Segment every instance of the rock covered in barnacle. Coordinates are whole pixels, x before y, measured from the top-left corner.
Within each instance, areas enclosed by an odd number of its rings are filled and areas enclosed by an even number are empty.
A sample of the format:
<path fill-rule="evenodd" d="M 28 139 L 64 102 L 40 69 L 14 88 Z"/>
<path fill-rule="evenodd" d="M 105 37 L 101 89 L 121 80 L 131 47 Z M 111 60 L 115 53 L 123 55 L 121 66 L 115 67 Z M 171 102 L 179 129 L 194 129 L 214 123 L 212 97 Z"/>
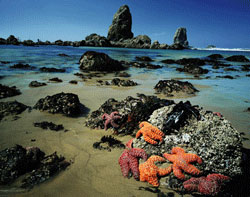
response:
<path fill-rule="evenodd" d="M 77 95 L 72 93 L 66 93 L 62 92 L 54 95 L 45 97 L 46 98 L 42 98 L 35 104 L 34 108 L 37 109 L 44 111 L 48 111 L 50 113 L 59 113 L 64 114 L 67 116 L 76 116 L 80 115 L 81 111 L 81 104 Z"/>
<path fill-rule="evenodd" d="M 171 148 L 175 146 L 183 147 L 189 152 L 195 153 L 202 158 L 204 164 L 199 165 L 199 169 L 203 171 L 205 175 L 211 173 L 218 173 L 230 176 L 240 175 L 243 172 L 240 165 L 242 160 L 242 151 L 241 153 L 242 143 L 240 133 L 234 129 L 229 121 L 210 112 L 197 107 L 194 108 L 199 111 L 200 119 L 193 115 L 189 116 L 181 126 L 173 132 L 166 134 L 163 142 L 156 145 L 147 144 L 142 137 L 134 140 L 133 143 L 133 147 L 142 148 L 146 151 L 149 156 L 155 154 L 160 155 L 165 152 L 170 152 Z M 176 104 L 161 108 L 153 112 L 153 113 L 148 121 L 164 131 L 164 125 L 170 116 L 169 116 L 173 111 L 175 105 Z"/>
<path fill-rule="evenodd" d="M 19 95 L 21 94 L 20 90 L 15 87 L 17 86 L 13 86 L 11 87 L 0 84 L 0 99 L 14 96 Z"/>
<path fill-rule="evenodd" d="M 141 121 L 147 120 L 154 110 L 174 103 L 173 101 L 164 99 L 160 99 L 155 96 L 148 96 L 141 94 L 137 96 L 140 98 L 134 98 L 130 96 L 120 102 L 112 98 L 107 100 L 104 104 L 102 104 L 98 110 L 92 112 L 88 117 L 85 123 L 85 125 L 91 128 L 104 128 L 104 122 L 101 117 L 105 113 L 109 114 L 115 111 L 118 111 L 122 118 L 117 123 L 119 124 L 119 128 L 117 128 L 119 134 L 123 133 L 124 134 L 132 134 L 138 130 L 138 126 Z"/>

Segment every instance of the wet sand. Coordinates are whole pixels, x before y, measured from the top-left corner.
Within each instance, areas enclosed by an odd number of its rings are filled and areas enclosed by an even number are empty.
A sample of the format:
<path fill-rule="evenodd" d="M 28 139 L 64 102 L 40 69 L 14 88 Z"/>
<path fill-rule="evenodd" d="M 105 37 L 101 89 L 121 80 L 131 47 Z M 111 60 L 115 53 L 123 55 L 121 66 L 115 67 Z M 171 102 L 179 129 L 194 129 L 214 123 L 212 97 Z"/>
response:
<path fill-rule="evenodd" d="M 84 126 L 84 122 L 86 118 L 86 114 L 78 118 L 71 118 L 58 114 L 53 115 L 46 112 L 41 112 L 37 110 L 33 110 L 30 112 L 26 111 L 21 114 L 19 119 L 13 121 L 13 117 L 8 117 L 4 120 L 0 122 L 0 150 L 19 144 L 23 146 L 37 146 L 47 154 L 52 154 L 55 150 L 59 154 L 63 155 L 67 160 L 72 162 L 72 165 L 51 180 L 37 186 L 28 192 L 11 194 L 14 196 L 146 196 L 157 196 L 157 194 L 143 189 L 139 190 L 140 187 L 148 187 L 152 188 L 148 183 L 136 181 L 132 178 L 128 179 L 122 176 L 118 162 L 118 158 L 123 151 L 122 149 L 114 149 L 110 152 L 102 150 L 97 150 L 92 147 L 93 143 L 100 140 L 103 135 L 111 135 L 113 130 L 92 130 Z M 76 85 L 69 84 L 68 81 L 75 79 L 81 81 L 76 77 L 72 75 L 64 75 L 60 77 L 65 81 L 62 83 L 50 83 L 46 86 L 37 88 L 29 88 L 28 84 L 31 80 L 23 80 L 22 84 L 17 85 L 17 81 L 25 77 L 21 75 L 12 83 L 20 88 L 22 94 L 18 96 L 0 100 L 3 101 L 11 101 L 16 100 L 30 106 L 34 106 L 37 101 L 41 98 L 61 92 L 77 94 L 81 103 L 85 105 L 89 110 L 89 112 L 95 110 L 109 98 L 114 98 L 120 101 L 128 96 L 136 96 L 136 93 L 143 93 L 147 95 L 153 95 L 154 91 L 153 88 L 154 84 L 150 84 L 147 80 L 142 83 L 143 77 L 140 79 L 135 79 L 135 81 L 141 82 L 139 86 L 126 88 L 117 88 L 105 86 L 96 86 L 95 79 L 88 82 L 80 82 Z M 33 126 L 33 123 L 38 121 L 51 121 L 57 124 L 63 124 L 65 129 L 69 132 L 44 130 Z M 202 101 L 196 96 L 191 98 L 183 98 L 180 100 L 191 100 L 192 104 L 197 104 L 201 105 Z M 167 190 L 164 184 L 165 178 L 162 178 L 159 189 L 165 194 L 173 191 Z M 116 137 L 124 143 L 131 139 L 130 135 L 123 137 Z M 245 125 L 237 125 L 239 132 L 245 132 Z M 6 193 L 1 191 L 6 191 L 6 187 L 0 187 L 0 197 Z M 225 108 L 225 116 L 231 121 L 230 113 Z M 203 89 L 209 89 L 209 87 L 196 86 L 201 92 Z M 108 75 L 103 78 L 104 80 L 111 79 L 114 75 Z M 14 183 L 11 187 L 7 187 L 8 191 L 16 185 Z M 216 108 L 212 110 L 222 111 L 223 109 Z M 42 76 L 46 80 L 51 76 Z M 180 99 L 174 98 L 169 98 L 177 101 Z M 37 141 L 31 142 L 32 138 Z M 179 196 L 176 192 L 174 196 Z"/>

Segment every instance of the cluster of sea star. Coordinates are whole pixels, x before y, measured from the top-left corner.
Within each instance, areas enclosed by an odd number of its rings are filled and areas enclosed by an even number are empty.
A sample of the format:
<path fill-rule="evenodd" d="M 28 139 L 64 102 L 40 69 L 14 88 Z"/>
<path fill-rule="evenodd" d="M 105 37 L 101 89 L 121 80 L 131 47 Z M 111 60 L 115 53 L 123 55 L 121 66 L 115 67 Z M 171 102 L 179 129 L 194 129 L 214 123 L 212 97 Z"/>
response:
<path fill-rule="evenodd" d="M 185 180 L 185 176 L 182 171 L 183 171 L 192 175 L 200 175 L 201 171 L 191 164 L 192 163 L 197 162 L 198 164 L 202 164 L 202 159 L 198 155 L 191 153 L 186 153 L 184 149 L 179 147 L 173 147 L 170 154 L 164 152 L 163 157 L 157 155 L 153 155 L 147 159 L 146 152 L 142 149 L 137 148 L 133 148 L 133 138 L 127 142 L 126 147 L 129 148 L 124 151 L 119 159 L 119 163 L 124 177 L 128 176 L 130 169 L 133 174 L 135 179 L 140 179 L 140 181 L 147 182 L 156 187 L 160 186 L 159 185 L 158 176 L 164 176 L 171 173 L 173 171 L 174 174 L 178 179 Z M 186 191 L 195 191 L 205 195 L 217 195 L 221 188 L 223 182 L 230 179 L 229 177 L 219 174 L 211 174 L 206 177 L 192 178 L 182 183 Z M 156 140 L 162 141 L 162 137 L 164 137 L 164 133 L 157 128 L 153 126 L 147 122 L 143 122 L 139 124 L 140 130 L 136 133 L 136 138 L 138 138 L 142 135 L 144 136 L 144 140 L 149 143 L 154 144 L 158 143 Z M 173 163 L 169 166 L 165 168 L 160 168 L 154 163 L 159 162 L 164 162 L 167 160 Z M 137 158 L 142 158 L 146 161 L 140 164 Z"/>

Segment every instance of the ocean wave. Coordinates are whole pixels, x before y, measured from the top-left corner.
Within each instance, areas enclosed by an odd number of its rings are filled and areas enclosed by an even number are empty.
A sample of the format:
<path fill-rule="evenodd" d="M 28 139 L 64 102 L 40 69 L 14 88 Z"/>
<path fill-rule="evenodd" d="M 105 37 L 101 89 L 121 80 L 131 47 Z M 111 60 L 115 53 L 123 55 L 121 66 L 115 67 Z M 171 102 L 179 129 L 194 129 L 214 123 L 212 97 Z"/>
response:
<path fill-rule="evenodd" d="M 246 48 L 195 48 L 198 50 L 202 50 L 217 51 L 241 51 L 250 52 L 250 49 Z"/>

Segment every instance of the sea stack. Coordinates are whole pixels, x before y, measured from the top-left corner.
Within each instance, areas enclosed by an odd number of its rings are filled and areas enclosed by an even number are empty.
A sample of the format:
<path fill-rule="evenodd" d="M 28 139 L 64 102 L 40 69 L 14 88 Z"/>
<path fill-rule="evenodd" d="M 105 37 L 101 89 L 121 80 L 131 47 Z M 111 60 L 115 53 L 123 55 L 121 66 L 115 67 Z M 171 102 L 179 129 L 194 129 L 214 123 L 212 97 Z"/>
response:
<path fill-rule="evenodd" d="M 189 45 L 187 39 L 187 32 L 186 28 L 182 27 L 181 27 L 177 29 L 174 36 L 174 44 L 179 44 L 186 48 Z"/>
<path fill-rule="evenodd" d="M 132 26 L 132 17 L 128 6 L 126 5 L 122 5 L 115 14 L 113 18 L 113 20 L 111 26 L 109 27 L 108 36 L 107 35 L 108 40 L 113 41 L 118 41 L 122 39 L 123 40 L 133 38 L 133 34 L 131 30 Z"/>

